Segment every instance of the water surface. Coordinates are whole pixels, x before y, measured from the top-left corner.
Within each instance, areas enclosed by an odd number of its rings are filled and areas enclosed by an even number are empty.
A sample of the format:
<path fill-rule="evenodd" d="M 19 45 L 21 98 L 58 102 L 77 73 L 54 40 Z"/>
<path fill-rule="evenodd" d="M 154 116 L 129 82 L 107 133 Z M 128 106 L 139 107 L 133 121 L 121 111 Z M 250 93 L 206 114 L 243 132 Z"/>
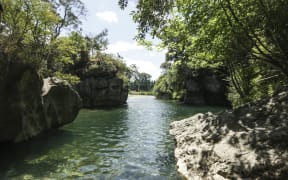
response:
<path fill-rule="evenodd" d="M 174 140 L 169 134 L 169 124 L 174 121 L 188 117 L 199 112 L 218 111 L 222 108 L 200 107 L 185 106 L 176 102 L 170 101 L 157 100 L 151 96 L 129 96 L 127 105 L 121 108 L 94 110 L 81 110 L 76 120 L 72 123 L 58 130 L 49 133 L 28 142 L 15 145 L 1 145 L 0 156 L 1 160 L 0 169 L 0 179 L 110 179 L 156 179 L 181 179 L 176 170 L 176 165 L 174 157 Z"/>

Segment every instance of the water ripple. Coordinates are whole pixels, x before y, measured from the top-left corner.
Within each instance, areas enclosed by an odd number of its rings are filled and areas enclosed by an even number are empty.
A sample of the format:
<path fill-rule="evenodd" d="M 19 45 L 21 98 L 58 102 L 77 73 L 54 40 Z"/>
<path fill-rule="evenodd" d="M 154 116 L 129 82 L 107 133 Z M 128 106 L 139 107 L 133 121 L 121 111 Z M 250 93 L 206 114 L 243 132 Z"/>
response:
<path fill-rule="evenodd" d="M 174 179 L 180 179 L 176 171 L 174 155 L 174 142 L 172 138 L 169 134 L 169 125 L 172 121 L 180 119 L 202 111 L 207 111 L 207 107 L 199 108 L 185 106 L 169 101 L 160 101 L 151 96 L 129 96 L 127 107 L 111 109 L 93 110 L 82 110 L 74 122 L 66 126 L 54 134 L 26 143 L 21 144 L 10 148 L 2 149 L 0 153 L 3 157 L 1 157 L 0 179 L 42 179 L 46 178 L 59 179 L 113 179 L 117 180 L 126 179 L 145 179 L 149 180 Z"/>

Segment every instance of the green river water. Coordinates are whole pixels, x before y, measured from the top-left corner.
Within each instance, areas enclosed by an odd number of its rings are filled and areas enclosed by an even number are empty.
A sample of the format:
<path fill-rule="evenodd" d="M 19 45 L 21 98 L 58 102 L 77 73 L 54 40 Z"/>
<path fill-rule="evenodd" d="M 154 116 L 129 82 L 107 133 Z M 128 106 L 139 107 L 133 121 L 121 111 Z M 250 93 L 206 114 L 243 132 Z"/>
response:
<path fill-rule="evenodd" d="M 127 105 L 119 108 L 95 110 L 81 110 L 76 120 L 72 123 L 58 130 L 52 131 L 33 140 L 15 145 L 7 144 L 0 146 L 0 179 L 87 179 L 112 180 L 137 179 L 152 180 L 181 179 L 176 170 L 176 163 L 174 157 L 174 153 L 175 143 L 172 136 L 169 135 L 169 124 L 174 121 L 188 117 L 199 112 L 218 111 L 222 108 L 200 107 L 185 106 L 176 102 L 170 101 L 157 100 L 151 96 L 129 96 Z"/>

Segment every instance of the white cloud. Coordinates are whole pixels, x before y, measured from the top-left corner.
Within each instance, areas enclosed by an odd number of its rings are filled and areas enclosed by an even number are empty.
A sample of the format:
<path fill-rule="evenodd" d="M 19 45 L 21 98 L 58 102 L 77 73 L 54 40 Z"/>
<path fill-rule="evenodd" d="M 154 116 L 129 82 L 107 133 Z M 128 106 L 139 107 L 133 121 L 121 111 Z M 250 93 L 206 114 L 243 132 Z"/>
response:
<path fill-rule="evenodd" d="M 164 56 L 165 58 L 165 54 L 169 51 L 165 48 L 163 49 L 156 48 L 158 47 L 153 47 L 153 50 L 149 51 L 148 50 L 148 55 L 153 58 L 155 57 Z"/>
<path fill-rule="evenodd" d="M 163 49 L 160 49 L 162 50 L 155 48 L 154 50 L 148 51 L 146 50 L 144 46 L 139 45 L 134 42 L 118 41 L 109 45 L 108 44 L 107 50 L 104 52 L 114 54 L 120 53 L 121 56 L 123 56 L 124 60 L 129 67 L 132 64 L 137 64 L 135 65 L 139 68 L 139 72 L 143 72 L 147 73 L 151 75 L 153 80 L 155 80 L 160 76 L 161 72 L 160 66 L 158 61 L 156 60 L 158 59 L 162 59 L 163 53 L 167 50 Z M 155 59 L 155 62 L 152 62 L 151 59 Z"/>
<path fill-rule="evenodd" d="M 135 8 L 139 1 L 140 0 L 129 0 L 128 5 L 129 6 L 133 8 Z"/>
<path fill-rule="evenodd" d="M 137 45 L 136 43 L 132 43 L 121 41 L 116 41 L 118 42 L 108 45 L 106 52 L 108 53 L 117 54 L 115 53 L 126 52 L 132 50 L 144 50 L 144 47 L 142 46 Z"/>
<path fill-rule="evenodd" d="M 123 59 L 125 60 L 127 65 L 130 66 L 132 64 L 136 64 L 136 65 L 139 69 L 138 68 L 139 72 L 143 72 L 147 73 L 151 75 L 153 80 L 155 80 L 159 77 L 161 73 L 161 69 L 151 62 L 150 61 L 138 60 L 137 60 L 126 58 Z"/>
<path fill-rule="evenodd" d="M 118 23 L 118 18 L 116 13 L 111 11 L 103 11 L 105 12 L 100 12 L 96 13 L 96 18 L 97 16 L 100 20 L 110 23 Z"/>
<path fill-rule="evenodd" d="M 150 54 L 148 55 L 152 57 L 156 56 L 155 52 L 151 51 L 147 54 Z"/>

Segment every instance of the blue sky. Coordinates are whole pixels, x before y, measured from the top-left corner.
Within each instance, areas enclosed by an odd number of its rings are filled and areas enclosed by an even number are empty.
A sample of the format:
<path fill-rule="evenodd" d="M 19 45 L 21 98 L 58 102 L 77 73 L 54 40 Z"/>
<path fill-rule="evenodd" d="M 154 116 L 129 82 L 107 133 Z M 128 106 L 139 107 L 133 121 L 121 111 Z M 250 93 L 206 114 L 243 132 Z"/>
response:
<path fill-rule="evenodd" d="M 160 64 L 165 61 L 165 54 L 164 50 L 160 52 L 159 50 L 148 51 L 145 47 L 137 45 L 137 44 L 133 38 L 137 32 L 136 28 L 136 24 L 132 20 L 132 16 L 129 15 L 131 10 L 135 9 L 135 3 L 132 1 L 130 1 L 128 6 L 125 10 L 121 10 L 118 5 L 118 0 L 82 0 L 85 4 L 88 11 L 87 17 L 83 21 L 82 29 L 85 34 L 91 34 L 95 35 L 99 33 L 104 29 L 108 29 L 108 33 L 109 44 L 107 52 L 115 54 L 118 53 L 123 57 L 127 65 L 136 64 L 140 72 L 145 72 L 152 75 L 152 79 L 157 79 L 161 72 L 160 68 Z"/>

